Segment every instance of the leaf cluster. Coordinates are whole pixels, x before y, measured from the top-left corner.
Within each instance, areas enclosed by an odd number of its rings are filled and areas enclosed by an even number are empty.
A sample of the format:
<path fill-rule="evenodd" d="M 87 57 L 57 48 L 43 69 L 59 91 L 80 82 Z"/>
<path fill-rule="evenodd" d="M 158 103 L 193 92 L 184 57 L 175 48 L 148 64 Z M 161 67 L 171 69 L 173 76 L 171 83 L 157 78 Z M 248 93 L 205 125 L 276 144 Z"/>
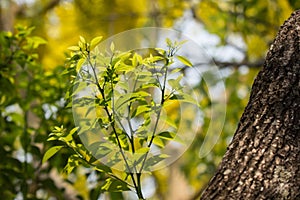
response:
<path fill-rule="evenodd" d="M 154 147 L 163 150 L 170 141 L 182 142 L 176 133 L 178 126 L 176 119 L 171 119 L 164 111 L 165 107 L 173 102 L 186 102 L 198 105 L 196 101 L 184 91 L 185 87 L 182 80 L 183 76 L 180 72 L 185 66 L 192 67 L 192 63 L 186 58 L 176 54 L 184 42 L 173 42 L 166 38 L 167 49 L 146 49 L 123 52 L 116 50 L 113 42 L 108 50 L 99 49 L 97 45 L 101 42 L 102 37 L 97 37 L 89 43 L 81 36 L 78 45 L 70 47 L 71 53 L 68 59 L 69 66 L 64 73 L 74 77 L 66 97 L 76 117 L 77 127 L 68 132 L 61 127 L 55 128 L 48 139 L 60 141 L 57 145 L 49 149 L 44 156 L 43 161 L 46 161 L 64 147 L 73 151 L 64 171 L 70 173 L 76 166 L 83 165 L 91 167 L 105 174 L 107 178 L 101 187 L 101 191 L 123 191 L 134 188 L 139 198 L 143 198 L 140 180 L 141 174 L 145 172 L 151 172 L 156 165 L 164 161 L 170 155 L 162 154 L 153 154 L 150 149 Z M 85 143 L 83 138 L 91 138 L 91 133 L 101 139 Z M 184 66 L 180 68 L 171 68 L 176 61 L 180 61 Z M 123 172 L 119 175 L 113 173 L 114 167 Z M 161 132 L 159 124 L 168 124 Z M 79 136 L 83 140 L 80 142 L 75 139 Z M 101 163 L 105 157 L 107 163 Z"/>
<path fill-rule="evenodd" d="M 32 34 L 33 28 L 29 28 L 17 26 L 13 32 L 0 32 L 0 155 L 3 162 L 0 162 L 0 196 L 5 199 L 15 199 L 17 194 L 22 196 L 25 199 L 39 199 L 36 194 L 38 190 L 42 191 L 42 194 L 46 196 L 50 193 L 54 193 L 57 198 L 61 198 L 63 193 L 55 184 L 53 180 L 48 173 L 51 168 L 60 167 L 62 163 L 50 161 L 47 167 L 42 166 L 42 159 L 44 150 L 50 144 L 46 144 L 47 135 L 50 131 L 50 127 L 59 122 L 70 123 L 69 112 L 64 109 L 64 102 L 61 98 L 65 87 L 61 77 L 55 75 L 62 72 L 62 68 L 58 67 L 52 72 L 45 71 L 41 66 L 39 56 L 37 52 L 40 45 L 44 45 L 46 41 L 39 37 Z"/>

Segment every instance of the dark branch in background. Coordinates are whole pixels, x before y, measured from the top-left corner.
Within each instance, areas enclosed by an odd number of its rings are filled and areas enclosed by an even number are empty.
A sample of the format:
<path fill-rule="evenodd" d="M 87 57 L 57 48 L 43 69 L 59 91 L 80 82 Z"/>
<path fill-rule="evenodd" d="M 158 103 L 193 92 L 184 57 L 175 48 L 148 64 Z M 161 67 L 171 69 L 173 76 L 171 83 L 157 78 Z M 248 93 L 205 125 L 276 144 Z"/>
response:
<path fill-rule="evenodd" d="M 229 67 L 238 68 L 244 66 L 246 66 L 250 68 L 260 68 L 263 66 L 264 60 L 265 59 L 260 59 L 256 61 L 252 62 L 246 60 L 239 62 L 231 61 L 220 61 L 213 59 L 209 62 L 204 62 L 194 63 L 193 67 L 194 66 L 195 67 L 210 66 L 215 65 L 221 69 Z M 188 66 L 185 66 L 181 69 L 185 70 L 189 68 Z"/>
<path fill-rule="evenodd" d="M 237 67 L 246 66 L 250 68 L 261 68 L 263 66 L 264 60 L 265 59 L 261 59 L 257 60 L 253 62 L 251 62 L 247 60 L 239 62 L 233 62 L 235 61 L 230 62 L 226 62 L 215 60 L 212 61 L 211 64 L 215 64 L 216 65 L 220 68 L 233 67 Z M 197 64 L 194 65 L 197 66 Z"/>
<path fill-rule="evenodd" d="M 16 4 L 15 2 L 9 1 L 8 4 L 8 6 L 4 8 L 3 5 L 2 6 L 0 2 L 0 31 L 12 31 L 14 26 L 15 18 L 18 16 L 23 15 L 25 8 L 25 6 Z"/>
<path fill-rule="evenodd" d="M 227 39 L 226 37 L 225 40 L 225 44 L 228 46 L 232 47 L 237 50 L 244 54 L 248 53 L 246 52 L 248 51 L 244 48 L 240 47 Z"/>
<path fill-rule="evenodd" d="M 61 0 L 51 0 L 41 9 L 42 10 L 35 15 L 38 16 L 43 15 L 54 8 L 59 4 Z"/>
<path fill-rule="evenodd" d="M 25 3 L 19 5 L 12 1 L 9 1 L 9 5 L 8 8 L 3 8 L 0 2 L 0 31 L 12 31 L 13 29 L 14 23 L 16 18 L 20 17 L 21 18 L 27 18 L 27 12 L 28 8 Z M 62 0 L 51 0 L 46 3 L 46 5 L 33 14 L 32 18 L 42 16 L 46 14 L 49 11 L 55 8 L 61 1 Z M 40 8 L 42 6 L 36 5 L 36 7 Z"/>

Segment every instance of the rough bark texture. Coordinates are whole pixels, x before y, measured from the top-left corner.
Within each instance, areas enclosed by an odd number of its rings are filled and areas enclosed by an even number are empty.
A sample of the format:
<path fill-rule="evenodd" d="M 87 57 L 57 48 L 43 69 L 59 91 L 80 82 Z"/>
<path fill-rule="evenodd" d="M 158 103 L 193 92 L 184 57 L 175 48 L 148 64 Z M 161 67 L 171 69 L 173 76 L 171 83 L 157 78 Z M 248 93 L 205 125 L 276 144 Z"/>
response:
<path fill-rule="evenodd" d="M 205 200 L 234 199 L 248 199 L 252 200 L 261 199 L 300 199 L 300 86 L 300 11 L 295 11 L 288 20 L 285 21 L 269 50 L 263 68 L 258 75 L 253 85 L 249 102 L 241 118 L 235 135 L 225 154 L 217 172 L 211 180 L 207 188 L 202 195 L 201 199 Z"/>

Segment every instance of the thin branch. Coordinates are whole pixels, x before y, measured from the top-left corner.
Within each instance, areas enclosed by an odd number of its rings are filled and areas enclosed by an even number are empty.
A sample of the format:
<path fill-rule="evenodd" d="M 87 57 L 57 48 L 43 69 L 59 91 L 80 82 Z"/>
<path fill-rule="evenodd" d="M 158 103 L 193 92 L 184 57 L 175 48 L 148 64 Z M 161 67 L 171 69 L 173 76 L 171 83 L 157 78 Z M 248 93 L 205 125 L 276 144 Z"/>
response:
<path fill-rule="evenodd" d="M 256 61 L 253 62 L 245 60 L 240 62 L 230 61 L 221 61 L 213 59 L 209 62 L 199 62 L 194 64 L 193 66 L 196 67 L 200 67 L 205 65 L 207 66 L 211 65 L 215 65 L 220 68 L 223 69 L 223 68 L 232 67 L 238 68 L 244 66 L 246 66 L 250 68 L 261 68 L 263 65 L 265 60 L 264 59 L 260 59 Z M 182 69 L 184 70 L 190 67 L 187 66 L 184 66 Z"/>
<path fill-rule="evenodd" d="M 261 68 L 263 65 L 265 60 L 264 59 L 260 59 L 254 62 L 251 62 L 247 60 L 244 60 L 240 62 L 233 62 L 235 61 L 230 62 L 226 62 L 225 60 L 225 62 L 216 60 L 213 59 L 211 63 L 211 64 L 215 64 L 216 65 L 220 68 L 233 67 L 237 67 L 246 66 L 250 68 Z M 196 64 L 195 64 L 196 66 L 198 65 Z"/>
<path fill-rule="evenodd" d="M 36 16 L 40 16 L 43 15 L 49 11 L 53 9 L 59 4 L 61 0 L 52 0 L 48 2 L 41 10 L 41 11 L 36 14 Z"/>

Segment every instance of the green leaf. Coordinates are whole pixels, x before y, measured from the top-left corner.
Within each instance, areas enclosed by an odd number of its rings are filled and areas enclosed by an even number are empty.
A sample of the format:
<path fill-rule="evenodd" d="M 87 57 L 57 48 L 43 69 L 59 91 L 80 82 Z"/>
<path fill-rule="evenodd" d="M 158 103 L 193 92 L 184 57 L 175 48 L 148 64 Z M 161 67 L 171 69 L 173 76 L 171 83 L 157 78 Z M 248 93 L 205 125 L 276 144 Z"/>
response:
<path fill-rule="evenodd" d="M 155 49 L 159 54 L 164 56 L 166 53 L 166 51 L 164 49 L 160 48 L 155 48 Z"/>
<path fill-rule="evenodd" d="M 116 72 L 126 72 L 131 71 L 135 69 L 133 66 L 129 65 L 126 64 L 122 62 L 122 63 L 119 64 L 116 69 Z"/>
<path fill-rule="evenodd" d="M 112 172 L 111 168 L 103 164 L 98 164 L 93 168 L 96 170 L 100 172 L 111 173 Z"/>
<path fill-rule="evenodd" d="M 182 45 L 187 42 L 188 42 L 188 40 L 184 40 L 179 42 L 178 41 L 178 45 Z"/>
<path fill-rule="evenodd" d="M 126 103 L 132 102 L 137 100 L 141 98 L 141 97 L 145 97 L 150 95 L 149 94 L 145 92 L 141 91 L 140 91 L 136 93 L 131 93 L 125 94 L 118 98 L 114 105 L 116 109 L 120 109 L 123 105 L 126 105 Z"/>
<path fill-rule="evenodd" d="M 86 42 L 85 38 L 81 36 L 79 36 L 80 40 L 84 45 Z"/>
<path fill-rule="evenodd" d="M 141 57 L 141 56 L 136 53 L 132 56 L 134 57 L 130 60 L 132 60 L 132 67 L 135 67 L 133 68 L 138 67 L 136 66 L 140 63 Z"/>
<path fill-rule="evenodd" d="M 112 42 L 110 46 L 111 53 L 112 52 L 114 52 L 115 48 L 115 46 L 113 42 Z"/>
<path fill-rule="evenodd" d="M 80 128 L 78 127 L 76 127 L 72 129 L 69 134 L 72 135 Z"/>
<path fill-rule="evenodd" d="M 131 55 L 132 53 L 128 51 L 124 52 L 120 52 L 119 54 L 117 54 L 116 58 L 119 58 L 124 61 L 124 60 L 128 59 Z"/>
<path fill-rule="evenodd" d="M 98 37 L 93 38 L 90 44 L 90 50 L 94 49 L 101 41 L 103 37 L 102 36 L 98 36 Z"/>
<path fill-rule="evenodd" d="M 172 132 L 165 131 L 160 133 L 158 135 L 156 135 L 162 139 L 167 140 L 173 140 L 175 138 L 176 134 Z"/>
<path fill-rule="evenodd" d="M 47 150 L 43 157 L 42 162 L 43 163 L 44 163 L 48 160 L 56 153 L 64 146 L 54 146 Z"/>
<path fill-rule="evenodd" d="M 169 157 L 169 155 L 165 154 L 158 154 L 160 155 L 155 155 L 146 160 L 144 170 L 149 171 L 147 170 L 151 170 L 151 167 L 155 166 L 155 165 Z"/>
<path fill-rule="evenodd" d="M 86 59 L 82 58 L 77 62 L 76 69 L 77 74 L 80 70 L 85 61 L 85 60 Z"/>
<path fill-rule="evenodd" d="M 146 152 L 140 153 L 136 152 L 133 154 L 133 158 L 130 158 L 129 162 L 128 162 L 130 166 L 130 169 L 131 167 L 133 171 L 134 170 L 140 171 L 138 170 L 137 169 L 141 167 L 143 162 L 144 162 L 145 157 L 146 159 L 147 152 L 148 152 L 149 152 L 149 148 L 148 147 L 148 151 L 142 150 Z M 133 163 L 130 162 L 134 161 L 133 162 Z"/>
<path fill-rule="evenodd" d="M 96 153 L 97 158 L 102 158 L 106 156 L 110 153 L 112 152 L 112 144 L 106 143 L 104 143 L 100 145 L 99 144 L 98 149 Z"/>
<path fill-rule="evenodd" d="M 177 59 L 185 65 L 191 67 L 194 65 L 185 57 L 178 55 L 177 56 L 176 55 Z"/>
<path fill-rule="evenodd" d="M 72 157 L 69 157 L 67 165 L 64 167 L 63 172 L 63 173 L 68 174 L 70 174 L 74 169 L 76 167 L 80 164 L 80 159 L 81 159 L 78 155 L 74 154 L 72 155 L 70 156 Z"/>
<path fill-rule="evenodd" d="M 39 46 L 43 44 L 47 44 L 47 41 L 42 38 L 37 36 L 34 36 L 29 39 L 33 40 L 31 41 L 33 44 L 33 48 L 35 49 L 39 47 Z"/>
<path fill-rule="evenodd" d="M 140 148 L 134 152 L 137 154 L 145 154 L 149 152 L 150 148 L 148 147 L 141 147 L 143 148 Z"/>
<path fill-rule="evenodd" d="M 187 94 L 183 93 L 179 93 L 181 94 L 175 94 L 173 95 L 168 99 L 173 100 L 178 100 L 182 102 L 190 103 L 198 106 L 199 107 L 200 107 L 199 103 L 191 96 Z"/>
<path fill-rule="evenodd" d="M 153 141 L 154 144 L 161 148 L 165 147 L 167 143 L 167 141 L 175 140 L 173 139 L 176 137 L 176 133 L 165 131 L 163 132 L 162 132 L 156 135 Z"/>
<path fill-rule="evenodd" d="M 176 68 L 172 70 L 171 73 L 172 74 L 174 74 L 178 72 L 182 71 L 182 68 Z"/>
<path fill-rule="evenodd" d="M 105 181 L 104 185 L 102 185 L 101 190 L 104 192 L 114 192 L 129 191 L 130 189 L 127 184 L 127 183 L 120 180 L 115 179 L 111 178 L 107 178 Z"/>
<path fill-rule="evenodd" d="M 180 76 L 179 76 L 175 79 L 169 79 L 168 81 L 169 85 L 173 88 L 172 89 L 178 90 L 182 88 L 181 84 L 180 83 L 181 79 L 182 81 L 183 75 L 182 73 Z"/>
<path fill-rule="evenodd" d="M 168 47 L 172 47 L 173 46 L 172 41 L 168 38 L 166 38 L 166 42 Z"/>
<path fill-rule="evenodd" d="M 139 115 L 143 113 L 149 113 L 147 112 L 151 111 L 151 106 L 147 105 L 141 105 L 137 107 L 132 114 L 131 118 L 132 116 L 132 118 Z"/>
<path fill-rule="evenodd" d="M 67 48 L 68 50 L 73 51 L 79 51 L 80 49 L 80 47 L 78 46 L 71 46 Z"/>
<path fill-rule="evenodd" d="M 162 139 L 158 137 L 154 137 L 153 142 L 153 144 L 157 145 L 158 147 L 163 148 L 165 145 Z"/>
<path fill-rule="evenodd" d="M 125 150 L 129 150 L 129 146 L 128 141 L 126 135 L 126 133 L 122 132 L 123 133 L 119 135 L 119 140 L 121 147 Z"/>

